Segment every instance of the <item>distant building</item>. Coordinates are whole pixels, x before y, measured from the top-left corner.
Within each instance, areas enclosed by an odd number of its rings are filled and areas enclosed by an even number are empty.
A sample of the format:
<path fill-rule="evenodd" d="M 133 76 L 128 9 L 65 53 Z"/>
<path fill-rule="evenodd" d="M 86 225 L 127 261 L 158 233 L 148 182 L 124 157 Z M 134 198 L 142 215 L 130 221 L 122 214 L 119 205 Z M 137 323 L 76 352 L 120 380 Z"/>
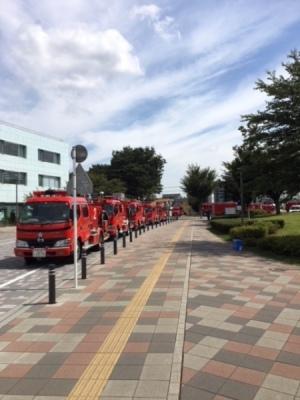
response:
<path fill-rule="evenodd" d="M 51 188 L 65 188 L 68 180 L 69 158 L 69 145 L 62 140 L 5 122 L 0 121 L 0 221 L 10 217 L 11 213 L 16 213 L 16 203 L 22 204 L 27 196 L 35 190 L 41 190 Z"/>
<path fill-rule="evenodd" d="M 172 194 L 163 194 L 162 198 L 167 199 L 176 200 L 180 200 L 181 198 L 181 194 L 179 193 L 174 193 Z"/>
<path fill-rule="evenodd" d="M 89 176 L 80 163 L 77 165 L 76 172 L 76 179 L 77 193 L 82 196 L 87 195 L 92 195 L 93 191 L 93 184 Z M 71 196 L 73 193 L 73 173 L 69 174 L 69 180 L 67 186 L 67 191 Z"/>

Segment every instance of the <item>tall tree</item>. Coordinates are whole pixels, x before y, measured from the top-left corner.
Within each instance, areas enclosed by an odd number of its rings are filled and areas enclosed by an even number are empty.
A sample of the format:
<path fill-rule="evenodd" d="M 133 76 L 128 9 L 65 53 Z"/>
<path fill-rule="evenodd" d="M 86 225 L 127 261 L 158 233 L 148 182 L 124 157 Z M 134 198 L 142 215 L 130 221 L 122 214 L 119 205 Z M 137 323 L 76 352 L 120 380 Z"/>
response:
<path fill-rule="evenodd" d="M 252 164 L 256 164 L 256 188 L 260 191 L 271 196 L 276 204 L 277 213 L 280 213 L 280 198 L 283 193 L 296 194 L 300 189 L 300 68 L 300 52 L 296 50 L 290 53 L 288 62 L 282 64 L 285 71 L 284 75 L 277 76 L 275 72 L 267 72 L 267 81 L 257 80 L 256 89 L 265 93 L 269 97 L 265 109 L 256 113 L 243 116 L 244 126 L 240 128 L 243 136 L 243 144 L 240 149 L 252 155 Z"/>
<path fill-rule="evenodd" d="M 199 206 L 205 201 L 212 192 L 214 188 L 216 181 L 216 173 L 213 169 L 207 168 L 201 169 L 199 165 L 195 164 L 190 164 L 187 169 L 185 176 L 181 180 L 181 186 L 183 190 L 187 195 L 189 203 L 195 211 L 199 211 Z"/>
<path fill-rule="evenodd" d="M 94 188 L 94 192 L 97 193 L 103 192 L 107 195 L 110 195 L 114 193 L 124 193 L 126 190 L 126 185 L 119 179 L 109 179 L 109 175 L 110 165 L 108 164 L 94 164 L 89 168 L 88 174 L 93 183 Z"/>
<path fill-rule="evenodd" d="M 128 146 L 119 151 L 114 151 L 112 154 L 111 164 L 108 175 L 111 179 L 119 179 L 125 183 L 127 189 L 126 192 L 127 196 L 136 197 L 142 199 L 153 196 L 153 194 L 160 193 L 162 189 L 161 180 L 163 174 L 164 166 L 166 162 L 162 156 L 156 153 L 153 147 L 144 147 L 133 148 Z"/>

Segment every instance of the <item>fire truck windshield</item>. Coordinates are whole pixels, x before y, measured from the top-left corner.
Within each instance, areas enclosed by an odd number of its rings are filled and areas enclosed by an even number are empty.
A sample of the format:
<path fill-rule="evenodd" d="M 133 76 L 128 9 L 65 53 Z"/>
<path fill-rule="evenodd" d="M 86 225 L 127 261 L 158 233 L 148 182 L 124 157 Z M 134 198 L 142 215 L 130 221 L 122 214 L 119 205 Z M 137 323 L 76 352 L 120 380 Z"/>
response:
<path fill-rule="evenodd" d="M 49 203 L 34 203 L 26 204 L 23 209 L 20 216 L 19 222 L 22 224 L 48 224 L 65 222 L 69 221 L 70 217 L 70 210 L 67 204 L 59 202 L 53 202 Z"/>
<path fill-rule="evenodd" d="M 107 214 L 110 216 L 114 214 L 114 206 L 111 204 L 105 204 L 104 208 Z"/>
<path fill-rule="evenodd" d="M 129 214 L 131 215 L 135 215 L 137 210 L 135 206 L 134 205 L 130 205 L 129 208 Z"/>

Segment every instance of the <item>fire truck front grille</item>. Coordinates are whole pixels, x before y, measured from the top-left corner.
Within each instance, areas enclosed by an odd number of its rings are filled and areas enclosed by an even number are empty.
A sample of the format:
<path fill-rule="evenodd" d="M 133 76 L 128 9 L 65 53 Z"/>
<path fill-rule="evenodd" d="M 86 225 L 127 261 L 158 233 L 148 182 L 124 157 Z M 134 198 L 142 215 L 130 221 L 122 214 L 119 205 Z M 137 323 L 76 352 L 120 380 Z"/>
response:
<path fill-rule="evenodd" d="M 39 248 L 48 247 L 54 247 L 54 244 L 59 240 L 64 240 L 57 238 L 59 239 L 48 240 L 40 241 L 34 240 L 28 241 L 29 247 Z"/>

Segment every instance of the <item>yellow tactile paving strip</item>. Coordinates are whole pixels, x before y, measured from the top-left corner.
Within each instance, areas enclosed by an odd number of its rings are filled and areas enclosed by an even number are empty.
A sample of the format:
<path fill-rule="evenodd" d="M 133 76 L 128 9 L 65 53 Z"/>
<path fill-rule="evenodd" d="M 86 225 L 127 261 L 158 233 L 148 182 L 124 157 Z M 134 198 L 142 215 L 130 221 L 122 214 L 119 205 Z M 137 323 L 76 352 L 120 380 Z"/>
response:
<path fill-rule="evenodd" d="M 163 254 L 132 300 L 121 315 L 111 332 L 101 346 L 68 397 L 67 400 L 98 400 L 117 362 L 123 351 L 141 313 L 167 262 L 173 250 L 173 249 Z M 176 233 L 171 240 L 171 243 L 176 243 L 182 234 L 187 224 L 184 224 Z"/>

